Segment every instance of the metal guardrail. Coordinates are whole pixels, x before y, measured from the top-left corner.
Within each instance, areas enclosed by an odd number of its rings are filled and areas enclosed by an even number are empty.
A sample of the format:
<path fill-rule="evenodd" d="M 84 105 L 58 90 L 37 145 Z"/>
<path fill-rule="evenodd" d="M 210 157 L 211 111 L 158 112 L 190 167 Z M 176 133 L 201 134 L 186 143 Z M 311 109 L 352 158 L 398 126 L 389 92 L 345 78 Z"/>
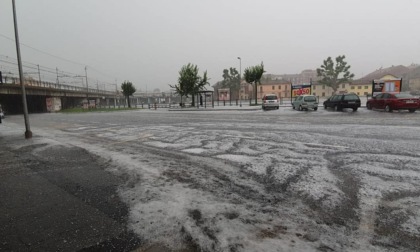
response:
<path fill-rule="evenodd" d="M 25 81 L 25 87 L 27 88 L 31 87 L 45 89 L 62 90 L 79 92 L 83 93 L 83 92 L 87 93 L 98 94 L 114 95 L 117 93 L 114 91 L 108 91 L 95 88 L 91 88 L 87 89 L 86 87 L 75 86 L 71 85 L 46 82 L 40 81 L 42 82 L 36 81 Z M 0 84 L 0 85 L 4 85 L 4 87 L 20 87 L 20 83 L 17 81 L 20 79 L 18 79 L 12 83 L 6 83 Z"/>

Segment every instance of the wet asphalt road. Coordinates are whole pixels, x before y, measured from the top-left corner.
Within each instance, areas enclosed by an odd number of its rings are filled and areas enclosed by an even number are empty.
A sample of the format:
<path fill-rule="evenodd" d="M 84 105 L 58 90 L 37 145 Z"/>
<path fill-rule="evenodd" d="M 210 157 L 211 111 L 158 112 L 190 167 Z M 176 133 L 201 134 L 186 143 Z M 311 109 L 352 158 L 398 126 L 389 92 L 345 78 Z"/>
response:
<path fill-rule="evenodd" d="M 118 186 L 124 183 L 123 179 L 104 171 L 105 164 L 99 159 L 80 148 L 58 145 L 52 147 L 41 143 L 35 144 L 30 140 L 25 140 L 19 135 L 0 135 L 1 146 L 0 153 L 1 166 L 0 176 L 0 251 L 96 251 L 100 250 L 117 251 L 129 251 L 138 246 L 139 240 L 136 236 L 128 231 L 126 227 L 127 206 L 119 200 L 117 192 Z"/>
<path fill-rule="evenodd" d="M 63 251 L 88 250 L 99 250 L 128 251 L 141 246 L 143 237 L 134 235 L 127 227 L 128 209 L 127 203 L 120 199 L 118 192 L 119 188 L 134 186 L 131 177 L 117 176 L 107 171 L 109 165 L 108 160 L 83 150 L 83 143 L 124 152 L 130 147 L 130 131 L 135 139 L 139 138 L 135 129 L 150 131 L 156 136 L 168 137 L 165 132 L 158 133 L 156 128 L 175 126 L 180 128 L 187 127 L 197 135 L 216 129 L 230 131 L 233 127 L 244 135 L 242 141 L 248 141 L 250 132 L 259 132 L 269 135 L 273 125 L 280 128 L 283 124 L 287 129 L 282 133 L 293 134 L 293 124 L 306 135 L 319 134 L 319 128 L 339 126 L 350 129 L 363 125 L 371 128 L 377 128 L 378 132 L 372 132 L 372 139 L 386 138 L 390 141 L 400 139 L 388 133 L 403 127 L 420 128 L 420 113 L 385 113 L 381 111 L 335 112 L 331 111 L 299 112 L 286 108 L 281 111 L 193 112 L 144 111 L 109 113 L 63 114 L 47 114 L 31 115 L 30 119 L 34 138 L 46 138 L 50 130 L 52 139 L 57 140 L 71 138 L 72 142 L 67 146 L 44 144 L 29 144 L 23 140 L 0 134 L 0 141 L 7 147 L 0 150 L 0 159 L 7 160 L 1 170 L 0 201 L 1 222 L 0 235 L 3 239 L 0 248 L 4 250 L 59 250 Z M 355 192 L 359 186 L 360 181 L 352 174 L 340 169 L 341 161 L 337 162 L 337 155 L 331 154 L 325 156 L 329 163 L 328 169 L 344 182 L 340 189 L 349 196 L 344 205 L 330 213 L 318 203 L 308 199 L 307 204 L 315 211 L 321 212 L 323 217 L 318 221 L 333 225 L 346 225 L 354 229 L 360 222 L 361 217 L 353 204 L 360 204 Z M 388 223 L 384 223 L 382 219 L 376 220 L 377 234 L 389 235 L 393 239 L 400 239 L 410 244 L 404 248 L 410 251 L 420 244 L 418 237 L 400 233 L 393 238 Z M 272 183 L 272 190 L 287 191 L 290 183 L 296 182 L 301 173 L 289 179 L 286 184 L 279 184 L 268 179 L 272 174 L 267 177 L 252 175 L 253 179 L 262 183 Z M 12 116 L 6 119 L 10 125 L 23 125 L 22 117 Z M 183 181 L 178 175 L 166 170 L 165 175 L 183 183 L 193 183 Z M 391 218 L 394 213 L 389 209 L 384 209 L 382 213 L 386 218 Z M 383 246 L 400 248 L 401 244 L 396 242 Z M 119 135 L 121 129 L 134 129 Z M 114 132 L 113 137 L 107 137 L 106 132 Z M 356 132 L 353 138 L 362 137 Z M 414 156 L 418 155 L 419 150 L 414 150 Z M 390 129 L 382 132 L 382 126 Z M 236 127 L 245 124 L 250 127 Z M 74 145 L 78 142 L 81 148 Z M 198 246 L 193 244 L 192 250 Z M 137 150 L 132 146 L 132 151 Z"/>

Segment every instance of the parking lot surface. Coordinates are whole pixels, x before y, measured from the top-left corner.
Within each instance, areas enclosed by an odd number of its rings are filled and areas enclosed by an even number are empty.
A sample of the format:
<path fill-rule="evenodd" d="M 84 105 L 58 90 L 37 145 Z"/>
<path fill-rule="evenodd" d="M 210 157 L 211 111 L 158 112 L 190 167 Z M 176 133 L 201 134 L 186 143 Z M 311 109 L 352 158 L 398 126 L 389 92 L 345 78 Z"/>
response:
<path fill-rule="evenodd" d="M 23 118 L 16 116 L 6 118 L 0 128 L 0 140 L 14 152 L 1 154 L 6 158 L 14 153 L 25 152 L 35 157 L 61 157 L 53 152 L 42 152 L 63 147 L 78 149 L 75 153 L 59 158 L 63 164 L 56 167 L 59 171 L 49 177 L 50 182 L 68 177 L 80 184 L 89 173 L 90 163 L 97 163 L 98 180 L 115 186 L 108 194 L 97 196 L 101 200 L 93 205 L 102 212 L 108 212 L 99 204 L 111 194 L 123 205 L 111 206 L 108 210 L 127 207 L 126 221 L 115 221 L 125 233 L 132 233 L 139 239 L 140 249 L 159 247 L 171 251 L 372 251 L 416 251 L 420 244 L 420 113 L 371 111 L 362 108 L 355 112 L 348 110 L 337 112 L 321 108 L 317 111 L 296 111 L 289 107 L 282 107 L 278 110 L 192 111 L 144 110 L 113 113 L 55 114 L 30 115 L 34 140 L 15 142 L 7 140 L 9 132 L 23 132 Z M 68 160 L 75 159 L 81 152 L 86 156 L 76 170 L 65 165 Z M 38 174 L 48 173 L 48 167 L 39 166 L 31 173 Z M 97 223 L 101 215 L 92 214 L 92 222 Z M 2 186 L 3 196 L 13 185 Z M 12 197 L 1 196 L 3 202 L 13 201 Z M 107 182 L 107 176 L 119 178 L 113 182 Z M 42 213 L 55 216 L 56 212 L 46 210 Z M 46 197 L 46 203 L 55 201 L 54 197 Z M 29 193 L 22 189 L 20 199 Z M 106 222 L 103 226 L 108 228 L 113 222 Z M 116 237 L 120 231 L 107 236 Z M 9 228 L 11 233 L 20 231 Z"/>

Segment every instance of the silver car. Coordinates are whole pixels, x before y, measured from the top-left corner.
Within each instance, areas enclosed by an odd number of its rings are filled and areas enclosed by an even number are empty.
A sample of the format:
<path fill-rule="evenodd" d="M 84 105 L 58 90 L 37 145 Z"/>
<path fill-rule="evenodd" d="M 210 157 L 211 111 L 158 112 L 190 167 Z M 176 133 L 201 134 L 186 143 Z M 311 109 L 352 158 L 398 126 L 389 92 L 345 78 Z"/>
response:
<path fill-rule="evenodd" d="M 279 98 L 274 94 L 267 94 L 263 96 L 262 103 L 262 109 L 265 110 L 270 108 L 275 109 L 279 109 Z"/>
<path fill-rule="evenodd" d="M 299 111 L 312 109 L 316 111 L 318 108 L 318 101 L 316 96 L 310 95 L 302 95 L 296 97 L 292 104 L 293 109 L 296 109 L 296 107 Z"/>
<path fill-rule="evenodd" d="M 279 100 L 277 95 L 275 94 L 265 94 L 262 100 L 262 109 L 265 110 L 271 108 L 275 109 L 279 109 Z"/>

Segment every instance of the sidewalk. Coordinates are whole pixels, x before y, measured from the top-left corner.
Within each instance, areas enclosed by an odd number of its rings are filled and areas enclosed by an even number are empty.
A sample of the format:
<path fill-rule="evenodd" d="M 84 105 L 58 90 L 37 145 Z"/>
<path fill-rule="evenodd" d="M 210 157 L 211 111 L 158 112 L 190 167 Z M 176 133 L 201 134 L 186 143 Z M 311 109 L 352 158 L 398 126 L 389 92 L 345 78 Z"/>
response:
<path fill-rule="evenodd" d="M 261 106 L 245 106 L 241 107 L 237 106 L 217 106 L 213 107 L 209 107 L 205 108 L 206 107 L 202 107 L 196 108 L 198 107 L 193 107 L 181 108 L 182 107 L 175 108 L 171 108 L 167 110 L 172 111 L 254 111 L 261 110 Z"/>
<path fill-rule="evenodd" d="M 140 240 L 126 228 L 128 210 L 125 204 L 119 200 L 117 190 L 119 185 L 124 184 L 124 180 L 105 171 L 106 165 L 103 161 L 80 148 L 59 143 L 53 140 L 35 136 L 33 139 L 25 140 L 22 129 L 16 129 L 14 124 L 8 124 L 6 118 L 0 126 L 0 251 L 131 251 L 140 245 Z"/>

